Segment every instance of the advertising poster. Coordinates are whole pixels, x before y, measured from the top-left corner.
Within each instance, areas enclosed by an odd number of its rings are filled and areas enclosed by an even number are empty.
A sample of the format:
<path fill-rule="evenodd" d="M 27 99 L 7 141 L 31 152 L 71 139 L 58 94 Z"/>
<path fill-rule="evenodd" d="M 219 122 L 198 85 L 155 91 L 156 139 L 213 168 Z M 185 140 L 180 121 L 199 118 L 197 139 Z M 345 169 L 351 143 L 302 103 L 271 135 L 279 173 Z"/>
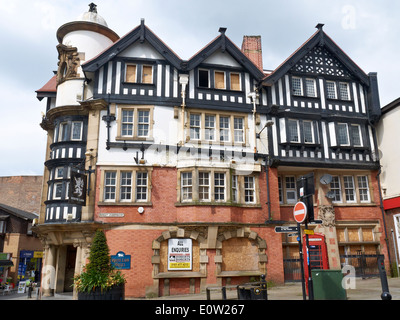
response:
<path fill-rule="evenodd" d="M 168 270 L 174 271 L 185 270 L 192 270 L 192 239 L 168 239 Z"/>

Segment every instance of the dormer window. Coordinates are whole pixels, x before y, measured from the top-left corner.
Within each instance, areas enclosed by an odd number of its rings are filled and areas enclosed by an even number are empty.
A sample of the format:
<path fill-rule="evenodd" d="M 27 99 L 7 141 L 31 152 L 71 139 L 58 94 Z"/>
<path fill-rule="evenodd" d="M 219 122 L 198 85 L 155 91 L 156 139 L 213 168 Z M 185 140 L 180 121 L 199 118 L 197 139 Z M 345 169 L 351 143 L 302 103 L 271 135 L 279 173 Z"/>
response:
<path fill-rule="evenodd" d="M 348 83 L 340 82 L 339 85 L 339 91 L 340 99 L 343 100 L 350 100 L 349 85 Z"/>
<path fill-rule="evenodd" d="M 303 92 L 302 79 L 298 77 L 293 77 L 292 80 L 292 87 L 293 95 L 300 96 L 304 95 L 303 94 Z"/>
<path fill-rule="evenodd" d="M 206 70 L 199 69 L 199 87 L 208 88 L 209 88 L 209 72 L 210 71 Z"/>
<path fill-rule="evenodd" d="M 241 91 L 241 90 L 240 73 L 230 73 L 230 89 L 236 91 Z"/>
<path fill-rule="evenodd" d="M 129 83 L 133 83 L 152 84 L 153 82 L 153 66 L 149 65 L 144 65 L 128 64 L 126 65 L 125 82 Z"/>
<path fill-rule="evenodd" d="M 215 71 L 214 76 L 215 86 L 214 84 L 215 89 L 226 89 L 225 72 L 219 71 Z"/>

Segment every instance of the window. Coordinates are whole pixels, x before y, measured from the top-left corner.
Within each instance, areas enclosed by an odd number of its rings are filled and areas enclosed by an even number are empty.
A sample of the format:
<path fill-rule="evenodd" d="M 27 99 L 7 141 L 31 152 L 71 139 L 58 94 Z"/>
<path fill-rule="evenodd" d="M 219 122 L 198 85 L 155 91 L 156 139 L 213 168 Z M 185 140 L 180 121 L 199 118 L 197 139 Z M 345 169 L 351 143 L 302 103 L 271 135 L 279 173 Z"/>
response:
<path fill-rule="evenodd" d="M 279 198 L 279 202 L 282 203 L 283 203 L 283 194 L 282 183 L 282 179 L 279 175 L 278 180 L 278 186 Z"/>
<path fill-rule="evenodd" d="M 355 146 L 362 146 L 361 129 L 362 128 L 358 125 L 350 125 L 350 132 L 352 140 L 352 144 Z"/>
<path fill-rule="evenodd" d="M 317 97 L 316 83 L 315 79 L 311 79 L 307 78 L 305 81 L 306 87 L 306 95 L 309 97 Z"/>
<path fill-rule="evenodd" d="M 214 173 L 214 195 L 215 201 L 224 201 L 225 199 L 225 174 L 223 173 Z"/>
<path fill-rule="evenodd" d="M 58 137 L 58 141 L 68 141 L 68 123 L 66 122 L 62 122 L 61 124 L 60 122 Z"/>
<path fill-rule="evenodd" d="M 148 194 L 147 189 L 148 191 L 148 173 L 146 172 L 137 172 L 136 175 L 136 201 L 139 202 L 143 201 L 147 201 Z"/>
<path fill-rule="evenodd" d="M 288 131 L 289 141 L 292 142 L 300 142 L 300 140 L 299 135 L 300 137 L 299 130 L 299 124 L 298 120 L 294 120 L 290 119 L 288 121 Z"/>
<path fill-rule="evenodd" d="M 246 141 L 246 125 L 245 127 L 246 117 L 242 117 L 233 115 L 200 113 L 189 113 L 187 120 L 188 124 L 187 140 L 196 140 L 221 142 L 225 143 L 228 142 L 244 144 Z"/>
<path fill-rule="evenodd" d="M 192 172 L 183 172 L 181 175 L 181 184 L 182 190 L 181 194 L 182 198 L 182 201 L 188 201 L 192 200 Z"/>
<path fill-rule="evenodd" d="M 333 176 L 332 179 L 330 186 L 331 187 L 331 191 L 333 191 L 334 195 L 333 199 L 332 197 L 332 202 L 341 202 L 341 189 L 340 180 L 339 176 Z"/>
<path fill-rule="evenodd" d="M 293 77 L 292 80 L 292 90 L 294 95 L 301 96 L 303 95 L 303 92 L 302 79 L 298 77 Z"/>
<path fill-rule="evenodd" d="M 247 203 L 254 203 L 255 201 L 255 188 L 254 177 L 252 176 L 245 176 L 244 179 L 244 202 Z"/>
<path fill-rule="evenodd" d="M 339 123 L 338 126 L 338 141 L 339 145 L 350 145 L 349 140 L 348 128 L 347 124 L 343 123 Z"/>
<path fill-rule="evenodd" d="M 201 119 L 201 115 L 199 114 L 190 114 L 190 139 L 196 140 L 200 140 Z"/>
<path fill-rule="evenodd" d="M 6 232 L 6 221 L 2 220 L 0 220 L 0 234 L 2 234 Z"/>
<path fill-rule="evenodd" d="M 230 141 L 230 134 L 229 136 L 230 130 L 230 117 L 226 116 L 220 116 L 220 141 Z"/>
<path fill-rule="evenodd" d="M 150 111 L 148 110 L 138 110 L 138 137 L 147 137 L 149 132 L 150 120 Z"/>
<path fill-rule="evenodd" d="M 141 107 L 119 107 L 117 123 L 118 123 L 118 130 L 119 134 L 116 138 L 116 140 L 147 140 L 151 138 L 152 132 L 152 128 L 153 124 L 152 115 L 153 110 L 152 107 L 145 108 Z"/>
<path fill-rule="evenodd" d="M 296 203 L 297 199 L 296 180 L 297 179 L 293 176 L 286 176 L 285 179 L 286 200 L 286 201 L 289 205 L 290 204 Z"/>
<path fill-rule="evenodd" d="M 152 84 L 153 82 L 153 76 L 152 78 L 153 71 L 153 66 L 143 65 L 142 70 L 142 83 L 147 84 Z"/>
<path fill-rule="evenodd" d="M 215 86 L 214 84 L 215 89 L 226 89 L 225 76 L 225 72 L 217 71 L 214 72 L 214 76 Z"/>
<path fill-rule="evenodd" d="M 209 88 L 209 71 L 207 70 L 203 70 L 199 69 L 199 87 Z"/>
<path fill-rule="evenodd" d="M 107 201 L 115 201 L 116 197 L 116 172 L 107 172 L 105 173 L 104 192 L 104 200 Z"/>
<path fill-rule="evenodd" d="M 246 176 L 233 174 L 229 169 L 199 168 L 186 169 L 179 170 L 180 179 L 179 180 L 180 185 L 178 189 L 180 192 L 179 198 L 181 203 L 186 203 L 198 205 L 200 203 L 216 203 L 220 202 L 227 203 L 231 202 L 236 204 L 251 205 L 259 203 L 259 197 L 256 192 L 256 188 L 258 181 L 255 175 Z"/>
<path fill-rule="evenodd" d="M 62 195 L 62 188 L 63 184 L 61 183 L 55 183 L 53 186 L 53 199 L 61 199 Z"/>
<path fill-rule="evenodd" d="M 133 136 L 133 131 L 134 121 L 133 123 L 134 115 L 134 110 L 123 110 L 122 113 L 122 121 L 121 132 L 121 136 Z"/>
<path fill-rule="evenodd" d="M 126 68 L 126 74 L 125 81 L 131 83 L 136 83 L 137 71 L 137 66 L 135 65 L 127 65 Z"/>
<path fill-rule="evenodd" d="M 55 170 L 55 179 L 63 179 L 64 175 L 64 167 L 57 167 Z"/>
<path fill-rule="evenodd" d="M 326 82 L 327 94 L 327 98 L 330 99 L 337 99 L 336 84 L 334 81 L 328 81 Z"/>
<path fill-rule="evenodd" d="M 359 192 L 360 202 L 370 202 L 370 196 L 368 182 L 368 177 L 366 176 L 359 176 L 357 177 L 358 183 L 358 188 Z"/>
<path fill-rule="evenodd" d="M 232 175 L 232 201 L 234 202 L 238 202 L 239 198 L 238 197 L 238 176 L 236 175 Z"/>
<path fill-rule="evenodd" d="M 199 200 L 202 201 L 209 201 L 210 199 L 210 181 L 209 172 L 199 172 Z"/>
<path fill-rule="evenodd" d="M 121 172 L 121 185 L 120 200 L 123 201 L 129 201 L 131 200 L 132 190 L 132 172 Z"/>
<path fill-rule="evenodd" d="M 307 143 L 314 143 L 314 131 L 313 122 L 311 121 L 303 121 L 303 126 L 304 142 Z"/>
<path fill-rule="evenodd" d="M 236 91 L 240 91 L 241 89 L 240 78 L 240 74 L 238 73 L 231 73 L 230 76 L 230 89 Z"/>
<path fill-rule="evenodd" d="M 71 139 L 71 140 L 78 141 L 82 140 L 82 135 L 83 123 L 81 122 L 72 122 Z"/>
<path fill-rule="evenodd" d="M 349 85 L 350 84 L 346 83 L 340 82 L 339 85 L 339 96 L 341 100 L 350 100 Z"/>
<path fill-rule="evenodd" d="M 356 200 L 355 196 L 355 192 L 353 176 L 343 176 L 344 188 L 345 192 L 345 196 L 346 202 L 355 202 Z"/>
<path fill-rule="evenodd" d="M 149 202 L 150 196 L 150 172 L 136 167 L 132 168 L 125 168 L 122 170 L 104 170 L 103 182 L 102 201 L 107 203 L 112 202 L 122 205 L 137 203 Z"/>
<path fill-rule="evenodd" d="M 234 117 L 234 141 L 237 142 L 244 142 L 244 120 L 245 119 L 241 118 Z"/>
<path fill-rule="evenodd" d="M 213 115 L 205 115 L 205 139 L 208 140 L 215 140 L 215 133 L 216 117 Z"/>

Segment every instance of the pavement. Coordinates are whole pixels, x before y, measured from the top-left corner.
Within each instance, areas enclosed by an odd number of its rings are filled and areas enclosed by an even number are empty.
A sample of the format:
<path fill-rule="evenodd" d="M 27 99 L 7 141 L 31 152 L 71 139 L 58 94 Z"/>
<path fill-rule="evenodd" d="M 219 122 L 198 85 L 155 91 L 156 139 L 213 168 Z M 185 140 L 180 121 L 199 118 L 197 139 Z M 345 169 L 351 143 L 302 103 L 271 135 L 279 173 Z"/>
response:
<path fill-rule="evenodd" d="M 382 286 L 380 278 L 369 278 L 368 279 L 354 278 L 350 288 L 346 290 L 347 300 L 382 300 L 381 296 L 382 292 Z M 275 286 L 268 289 L 268 300 L 303 300 L 302 288 L 301 283 L 286 283 L 285 285 Z M 0 300 L 73 300 L 72 293 L 64 293 L 56 294 L 51 297 L 39 297 L 35 290 L 32 294 L 32 298 L 28 298 L 28 293 L 18 293 L 15 289 L 14 292 L 4 295 L 0 294 Z M 200 294 L 185 295 L 162 297 L 147 299 L 126 299 L 129 300 L 144 300 L 148 301 L 167 300 L 207 300 L 206 293 L 202 293 Z M 391 294 L 392 300 L 400 300 L 400 278 L 388 278 L 389 293 Z M 237 299 L 237 290 L 227 290 L 227 296 L 228 300 L 233 300 Z M 215 291 L 211 293 L 211 300 L 221 300 L 222 296 L 220 292 Z"/>

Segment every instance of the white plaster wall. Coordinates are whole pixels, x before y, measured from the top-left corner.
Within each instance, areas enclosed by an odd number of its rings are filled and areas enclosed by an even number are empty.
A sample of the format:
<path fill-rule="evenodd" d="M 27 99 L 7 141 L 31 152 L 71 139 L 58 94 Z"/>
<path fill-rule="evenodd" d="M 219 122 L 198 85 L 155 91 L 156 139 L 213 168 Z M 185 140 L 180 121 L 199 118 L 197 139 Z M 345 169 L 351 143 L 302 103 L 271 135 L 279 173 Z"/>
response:
<path fill-rule="evenodd" d="M 73 80 L 65 81 L 58 86 L 57 89 L 56 107 L 67 106 L 72 106 L 72 105 L 76 106 L 80 105 L 78 101 L 82 99 L 84 79 L 75 79 Z"/>
<path fill-rule="evenodd" d="M 383 115 L 377 127 L 377 136 L 379 152 L 381 156 L 381 163 L 382 167 L 381 180 L 382 189 L 387 192 L 383 192 L 384 199 L 392 198 L 400 195 L 400 172 L 399 168 L 400 156 L 399 131 L 400 119 L 400 108 L 398 107 Z"/>
<path fill-rule="evenodd" d="M 155 48 L 148 43 L 146 42 L 143 43 L 137 42 L 132 45 L 119 54 L 119 56 L 124 57 L 133 57 L 151 59 L 160 59 L 164 60 L 164 59 Z"/>

